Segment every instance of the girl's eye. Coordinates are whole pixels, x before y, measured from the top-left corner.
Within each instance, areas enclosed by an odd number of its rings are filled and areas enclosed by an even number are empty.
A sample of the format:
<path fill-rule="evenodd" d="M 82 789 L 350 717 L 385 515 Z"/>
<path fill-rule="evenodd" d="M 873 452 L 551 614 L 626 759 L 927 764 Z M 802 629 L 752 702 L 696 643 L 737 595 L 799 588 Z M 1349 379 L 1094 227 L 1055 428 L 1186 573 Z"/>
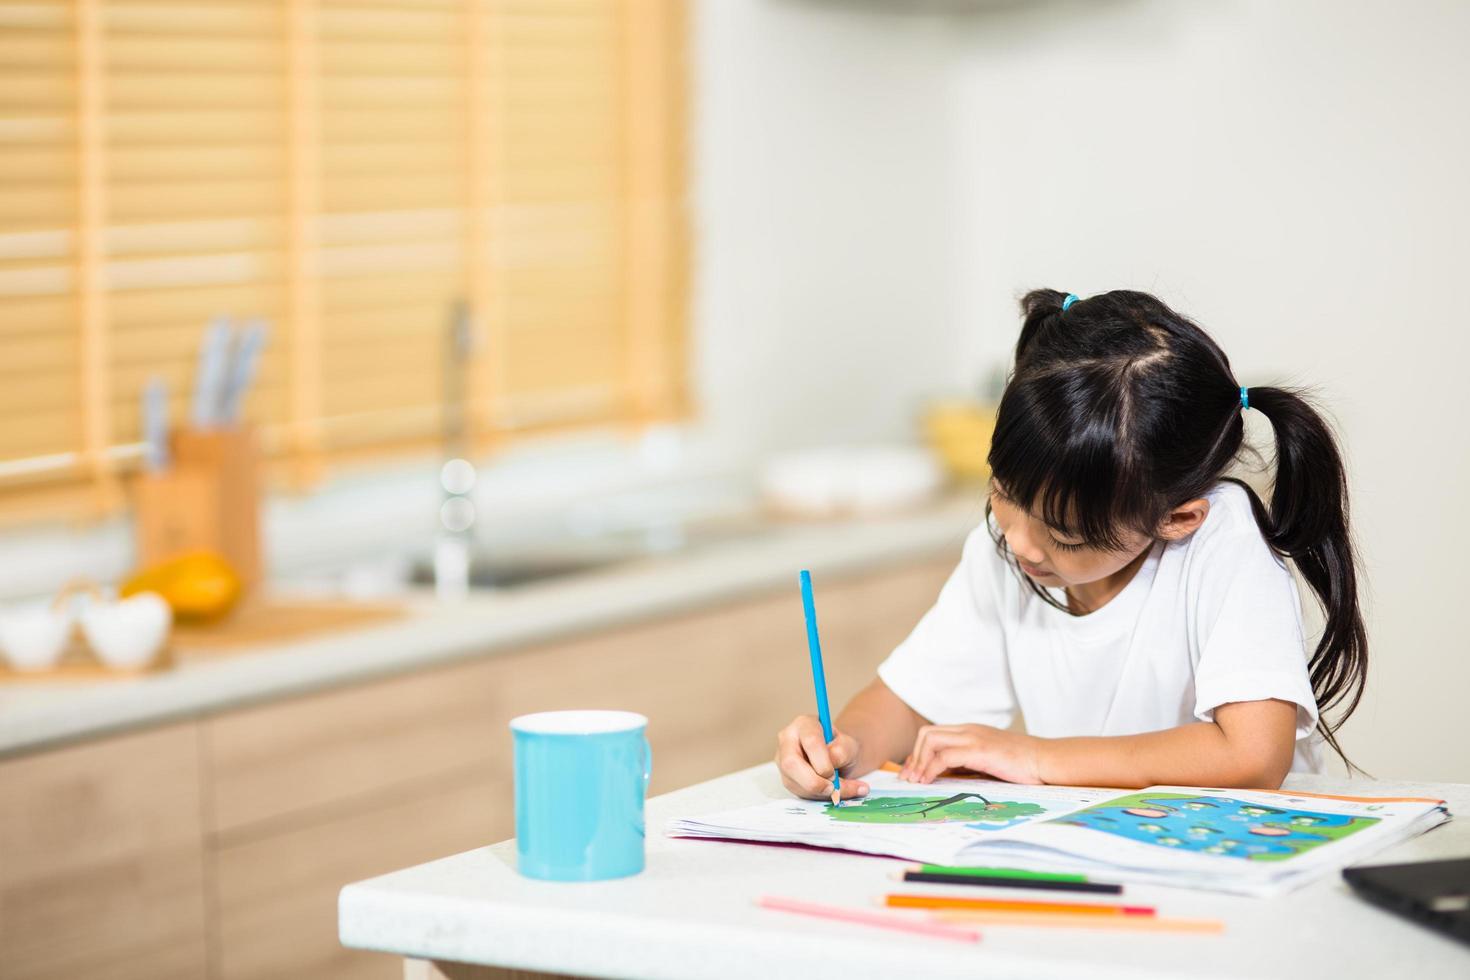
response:
<path fill-rule="evenodd" d="M 1051 542 L 1057 549 L 1067 552 L 1073 552 L 1081 550 L 1087 546 L 1084 542 L 1070 543 L 1059 541 L 1055 537 L 1051 537 Z"/>

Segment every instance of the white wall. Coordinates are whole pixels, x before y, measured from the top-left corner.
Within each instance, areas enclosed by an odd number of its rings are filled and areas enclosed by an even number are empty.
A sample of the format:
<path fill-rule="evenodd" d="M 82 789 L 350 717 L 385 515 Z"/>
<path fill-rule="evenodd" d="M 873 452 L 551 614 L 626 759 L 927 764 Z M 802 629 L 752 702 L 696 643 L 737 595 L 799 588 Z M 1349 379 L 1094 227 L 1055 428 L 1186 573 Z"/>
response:
<path fill-rule="evenodd" d="M 835 440 L 865 441 L 909 436 L 922 398 L 958 383 L 967 375 L 953 360 L 962 326 L 955 315 L 956 133 L 951 121 L 953 62 L 935 54 L 947 48 L 945 19 L 904 16 L 888 5 L 799 2 L 795 0 L 706 0 L 695 9 L 694 192 L 697 203 L 695 305 L 696 392 L 704 428 L 722 450 L 745 454 Z"/>
<path fill-rule="evenodd" d="M 1227 3 L 1160 1 L 1037 5 L 963 17 L 958 101 L 968 262 L 962 317 L 977 328 L 967 336 L 968 360 L 1004 354 L 1014 337 L 1016 291 L 1041 284 L 1085 294 L 1122 286 L 1154 290 L 1208 327 L 1223 344 L 1243 383 L 1313 383 L 1337 420 L 1350 458 L 1353 516 L 1369 581 L 1370 678 L 1365 701 L 1344 732 L 1349 755 L 1376 775 L 1470 780 L 1470 638 L 1461 615 L 1470 540 L 1464 505 L 1470 462 L 1463 404 L 1470 324 L 1470 111 L 1469 5 L 1453 0 L 1396 4 L 1249 0 Z"/>
<path fill-rule="evenodd" d="M 920 394 L 971 379 L 1008 353 L 1016 331 L 1015 296 L 1040 284 L 1085 293 L 1123 286 L 1154 290 L 1213 331 L 1247 383 L 1314 383 L 1339 422 L 1350 461 L 1354 518 L 1367 572 L 1372 667 L 1366 700 L 1344 732 L 1350 754 L 1376 775 L 1470 780 L 1470 731 L 1462 717 L 1470 686 L 1470 641 L 1459 617 L 1459 557 L 1470 552 L 1463 508 L 1470 453 L 1460 405 L 1467 362 L 1470 250 L 1469 5 L 1452 0 L 1384 4 L 1325 0 L 1136 0 L 904 3 L 791 0 L 704 0 L 697 21 L 697 190 L 702 214 L 697 317 L 698 379 L 709 429 L 747 448 L 901 434 Z"/>

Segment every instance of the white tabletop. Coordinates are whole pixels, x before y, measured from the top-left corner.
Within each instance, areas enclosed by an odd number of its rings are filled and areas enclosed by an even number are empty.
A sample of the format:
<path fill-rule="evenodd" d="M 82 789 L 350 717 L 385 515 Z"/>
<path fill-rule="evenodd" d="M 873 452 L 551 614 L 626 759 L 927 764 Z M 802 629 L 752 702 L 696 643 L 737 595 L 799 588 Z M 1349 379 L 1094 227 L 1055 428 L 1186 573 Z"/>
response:
<path fill-rule="evenodd" d="M 1187 935 L 981 926 L 983 939 L 973 945 L 801 917 L 754 907 L 753 898 L 767 894 L 859 907 L 892 890 L 945 890 L 945 886 L 906 886 L 888 877 L 901 861 L 796 848 L 667 838 L 661 830 L 671 817 L 716 811 L 784 796 L 773 766 L 767 764 L 651 799 L 648 804 L 648 866 L 641 875 L 619 881 L 569 884 L 526 880 L 515 872 L 515 841 L 508 841 L 350 885 L 340 895 L 339 922 L 343 945 L 415 957 L 599 977 L 693 980 L 801 976 L 962 978 L 987 977 L 1266 977 L 1470 977 L 1470 949 L 1359 901 L 1335 875 L 1275 900 L 1235 897 L 1160 887 L 1127 886 L 1129 902 L 1157 905 L 1162 915 L 1224 919 L 1223 935 Z M 1470 810 L 1470 785 L 1392 783 L 1293 776 L 1286 785 L 1304 791 L 1444 797 L 1454 813 Z M 1371 864 L 1470 855 L 1470 821 L 1451 822 L 1372 858 Z M 996 889 L 986 893 L 1035 899 L 1038 893 Z"/>

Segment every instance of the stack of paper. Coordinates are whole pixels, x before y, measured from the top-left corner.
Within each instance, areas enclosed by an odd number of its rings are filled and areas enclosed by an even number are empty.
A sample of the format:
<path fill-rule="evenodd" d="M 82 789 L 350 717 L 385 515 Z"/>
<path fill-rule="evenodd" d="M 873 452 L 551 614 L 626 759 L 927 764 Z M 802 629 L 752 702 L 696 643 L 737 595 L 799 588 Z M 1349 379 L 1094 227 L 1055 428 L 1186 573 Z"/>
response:
<path fill-rule="evenodd" d="M 1138 881 L 1255 895 L 1282 893 L 1426 830 L 1449 818 L 1442 801 L 1427 799 L 1334 797 L 1298 793 L 1161 786 L 1135 792 L 1050 786 L 1026 786 L 976 779 L 944 779 L 925 786 L 904 782 L 888 771 L 868 775 L 869 796 L 837 807 L 825 802 L 790 799 L 670 823 L 667 832 L 673 836 L 807 844 L 958 866 L 999 865 L 1032 869 L 1077 871 L 1116 881 Z"/>

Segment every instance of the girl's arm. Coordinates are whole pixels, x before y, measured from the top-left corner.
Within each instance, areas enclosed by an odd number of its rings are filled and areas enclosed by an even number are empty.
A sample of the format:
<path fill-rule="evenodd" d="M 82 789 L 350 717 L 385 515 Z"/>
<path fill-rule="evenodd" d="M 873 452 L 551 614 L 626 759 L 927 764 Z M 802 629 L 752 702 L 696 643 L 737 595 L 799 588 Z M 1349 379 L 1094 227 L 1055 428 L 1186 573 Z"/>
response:
<path fill-rule="evenodd" d="M 1242 788 L 1278 788 L 1290 768 L 1294 752 L 1297 706 L 1283 700 L 1229 703 L 1216 708 L 1213 722 L 1190 724 L 1158 732 L 1126 736 L 1058 738 L 1050 739 L 1014 733 L 979 725 L 925 726 L 918 734 L 901 776 L 917 782 L 930 782 L 948 768 L 970 769 L 1013 782 L 1140 788 L 1158 784 L 1197 785 Z"/>
<path fill-rule="evenodd" d="M 928 720 L 917 713 L 888 688 L 880 678 L 875 679 L 852 699 L 836 719 L 835 727 L 853 737 L 858 746 L 856 756 L 840 768 L 864 775 L 886 762 L 902 760 L 913 745 L 921 729 L 929 724 Z"/>

